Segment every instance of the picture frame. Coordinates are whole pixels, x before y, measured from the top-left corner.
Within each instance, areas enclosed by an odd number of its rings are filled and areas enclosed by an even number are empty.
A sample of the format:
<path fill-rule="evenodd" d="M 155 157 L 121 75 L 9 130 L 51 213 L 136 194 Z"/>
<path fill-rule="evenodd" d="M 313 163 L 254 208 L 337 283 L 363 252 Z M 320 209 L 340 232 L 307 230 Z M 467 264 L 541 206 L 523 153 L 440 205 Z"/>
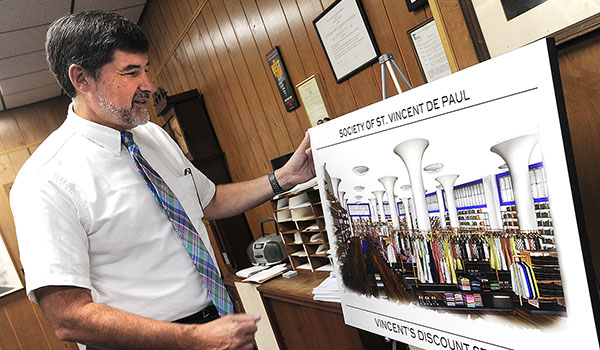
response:
<path fill-rule="evenodd" d="M 266 58 L 271 69 L 272 74 L 287 112 L 290 112 L 299 107 L 299 102 L 295 92 L 292 86 L 291 80 L 288 75 L 287 70 L 278 46 L 274 46 L 266 55 Z"/>
<path fill-rule="evenodd" d="M 332 115 L 330 104 L 325 94 L 322 82 L 319 74 L 316 74 L 309 77 L 295 86 L 297 90 L 311 125 L 312 126 L 318 125 L 330 120 Z"/>
<path fill-rule="evenodd" d="M 511 1 L 503 0 L 486 1 L 480 0 L 458 0 L 477 55 L 480 61 L 502 54 L 544 37 L 554 37 L 557 46 L 600 27 L 600 5 L 592 0 L 584 0 L 574 3 L 567 0 L 529 0 L 518 4 L 518 9 Z"/>
<path fill-rule="evenodd" d="M 10 294 L 24 288 L 19 278 L 14 265 L 11 259 L 4 241 L 0 238 L 0 297 Z"/>
<path fill-rule="evenodd" d="M 337 0 L 314 19 L 313 23 L 330 65 L 337 83 L 341 83 L 377 61 L 380 56 L 380 52 L 364 9 L 360 0 Z"/>
<path fill-rule="evenodd" d="M 8 249 L 3 232 L 0 232 L 0 298 L 4 296 L 20 290 L 24 288 L 19 276 L 15 262 L 13 261 Z M 3 188 L 7 197 L 12 186 L 12 182 L 4 185 Z"/>
<path fill-rule="evenodd" d="M 442 41 L 436 26 L 434 18 L 430 19 L 407 31 L 414 53 L 416 57 L 422 74 L 426 82 L 430 82 L 452 73 Z"/>
<path fill-rule="evenodd" d="M 410 12 L 415 11 L 421 7 L 428 3 L 428 0 L 406 0 L 407 7 Z"/>

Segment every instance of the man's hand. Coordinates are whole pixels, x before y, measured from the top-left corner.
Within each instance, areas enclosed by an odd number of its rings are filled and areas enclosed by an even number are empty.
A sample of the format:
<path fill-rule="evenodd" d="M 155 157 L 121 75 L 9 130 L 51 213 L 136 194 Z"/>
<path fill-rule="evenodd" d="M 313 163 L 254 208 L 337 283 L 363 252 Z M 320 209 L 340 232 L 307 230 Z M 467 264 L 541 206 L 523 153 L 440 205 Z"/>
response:
<path fill-rule="evenodd" d="M 49 286 L 36 289 L 41 308 L 53 327 L 58 338 L 64 341 L 73 341 L 104 349 L 168 350 L 195 350 L 252 349 L 254 345 L 254 335 L 257 329 L 256 324 L 261 317 L 241 314 L 230 315 L 202 325 L 169 323 L 149 319 L 94 302 L 88 289 L 66 286 Z"/>
<path fill-rule="evenodd" d="M 201 343 L 208 345 L 202 349 L 220 350 L 252 350 L 255 345 L 254 333 L 258 330 L 256 325 L 261 316 L 255 316 L 244 314 L 237 315 L 229 315 L 203 325 L 198 325 L 194 332 L 204 338 Z"/>
<path fill-rule="evenodd" d="M 284 166 L 276 171 L 276 178 L 281 187 L 285 190 L 288 190 L 297 184 L 305 182 L 315 177 L 315 171 L 312 153 L 310 146 L 310 139 L 309 134 L 307 131 L 303 140 L 292 156 Z"/>
<path fill-rule="evenodd" d="M 273 190 L 268 179 L 267 174 L 256 179 L 242 182 L 222 185 L 217 186 L 215 194 L 212 200 L 204 209 L 204 219 L 209 220 L 219 219 L 234 216 L 256 207 L 274 196 Z M 305 182 L 309 180 L 315 176 L 315 172 L 308 131 L 305 137 L 288 162 L 281 168 L 276 171 L 276 178 L 279 184 L 284 190 L 288 190 L 297 184 Z"/>

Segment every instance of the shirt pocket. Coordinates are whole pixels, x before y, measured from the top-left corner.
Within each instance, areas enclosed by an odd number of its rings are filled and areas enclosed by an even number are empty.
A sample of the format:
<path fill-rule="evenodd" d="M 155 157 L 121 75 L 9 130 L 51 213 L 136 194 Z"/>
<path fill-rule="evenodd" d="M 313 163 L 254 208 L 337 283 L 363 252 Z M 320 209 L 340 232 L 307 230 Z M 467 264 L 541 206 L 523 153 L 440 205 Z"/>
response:
<path fill-rule="evenodd" d="M 191 174 L 188 174 L 177 178 L 177 182 L 181 190 L 181 195 L 178 195 L 178 198 L 186 213 L 194 225 L 201 221 L 203 214 L 203 209 L 201 205 L 197 191 Z"/>

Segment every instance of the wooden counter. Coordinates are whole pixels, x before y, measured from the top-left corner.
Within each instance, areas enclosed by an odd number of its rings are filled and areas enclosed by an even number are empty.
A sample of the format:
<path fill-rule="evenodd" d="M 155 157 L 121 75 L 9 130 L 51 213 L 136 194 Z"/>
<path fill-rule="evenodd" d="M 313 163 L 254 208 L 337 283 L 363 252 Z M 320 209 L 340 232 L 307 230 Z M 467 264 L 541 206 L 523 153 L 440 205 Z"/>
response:
<path fill-rule="evenodd" d="M 290 279 L 279 277 L 269 281 L 257 288 L 260 294 L 279 346 L 281 350 L 345 349 L 350 350 L 374 349 L 372 350 L 391 349 L 391 343 L 387 343 L 382 337 L 348 326 L 344 322 L 341 306 L 339 303 L 315 301 L 311 290 L 316 287 L 328 276 L 329 272 L 321 272 L 299 271 L 299 275 Z M 402 349 L 403 344 L 398 344 L 398 349 Z"/>

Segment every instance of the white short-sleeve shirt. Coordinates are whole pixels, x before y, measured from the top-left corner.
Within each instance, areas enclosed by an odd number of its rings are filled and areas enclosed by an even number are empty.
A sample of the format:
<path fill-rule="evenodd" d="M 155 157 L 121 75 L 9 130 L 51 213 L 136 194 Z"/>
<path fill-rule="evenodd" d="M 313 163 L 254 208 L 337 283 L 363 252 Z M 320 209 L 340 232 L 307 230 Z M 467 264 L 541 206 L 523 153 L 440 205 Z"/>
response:
<path fill-rule="evenodd" d="M 159 320 L 170 321 L 190 315 L 210 305 L 211 301 L 198 272 L 170 222 L 155 200 L 126 148 L 122 146 L 119 131 L 84 119 L 76 115 L 70 104 L 65 122 L 41 144 L 20 170 L 11 190 L 11 204 L 16 226 L 21 261 L 24 268 L 28 297 L 36 302 L 34 290 L 43 286 L 58 285 L 74 286 L 90 289 L 94 301 L 139 315 Z M 211 201 L 215 191 L 215 185 L 190 163 L 173 140 L 157 125 L 149 123 L 130 130 L 143 156 L 168 184 L 183 206 L 211 255 L 215 259 L 202 219 L 204 207 Z"/>

